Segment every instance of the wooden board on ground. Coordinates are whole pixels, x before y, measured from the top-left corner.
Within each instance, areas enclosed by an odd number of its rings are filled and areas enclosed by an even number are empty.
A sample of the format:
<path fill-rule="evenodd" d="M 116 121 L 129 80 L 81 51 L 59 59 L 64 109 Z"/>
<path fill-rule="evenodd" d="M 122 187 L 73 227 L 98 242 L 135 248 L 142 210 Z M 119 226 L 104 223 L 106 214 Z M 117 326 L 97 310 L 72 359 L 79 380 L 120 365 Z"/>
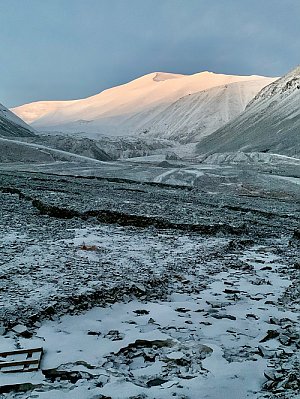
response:
<path fill-rule="evenodd" d="M 43 348 L 34 348 L 32 349 L 24 349 L 12 351 L 4 352 L 0 353 L 0 372 L 7 373 L 29 372 L 38 370 L 40 365 L 41 358 L 43 353 Z"/>

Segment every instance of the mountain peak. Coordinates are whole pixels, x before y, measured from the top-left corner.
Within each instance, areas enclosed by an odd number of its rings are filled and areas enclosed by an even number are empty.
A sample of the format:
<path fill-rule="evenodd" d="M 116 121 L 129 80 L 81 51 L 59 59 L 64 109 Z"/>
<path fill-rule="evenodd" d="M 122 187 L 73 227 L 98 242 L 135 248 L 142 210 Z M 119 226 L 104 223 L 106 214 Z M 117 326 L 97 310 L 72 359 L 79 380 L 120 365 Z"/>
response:
<path fill-rule="evenodd" d="M 157 72 L 152 72 L 141 76 L 127 83 L 128 84 L 133 84 L 136 82 L 144 81 L 148 81 L 161 82 L 169 80 L 181 78 L 185 77 L 190 75 L 188 75 L 171 73 L 170 72 L 166 72 L 156 71 Z"/>
<path fill-rule="evenodd" d="M 167 80 L 180 78 L 185 76 L 187 75 L 177 74 L 161 72 L 154 72 L 156 73 L 152 73 L 155 75 L 153 79 L 154 81 L 158 82 L 165 81 Z"/>
<path fill-rule="evenodd" d="M 102 132 L 123 135 L 136 130 L 134 126 L 142 124 L 142 119 L 135 123 L 137 114 L 143 115 L 146 123 L 153 110 L 169 105 L 186 96 L 194 93 L 203 92 L 214 87 L 220 87 L 237 82 L 259 81 L 264 84 L 268 84 L 273 80 L 259 77 L 240 76 L 220 74 L 206 71 L 190 75 L 186 75 L 156 71 L 138 78 L 125 84 L 107 89 L 93 96 L 81 100 L 69 101 L 42 101 L 21 106 L 12 110 L 27 122 L 32 123 L 34 127 L 49 131 L 54 130 L 82 131 L 82 120 L 90 122 L 85 125 L 84 132 Z M 132 124 L 125 130 L 125 122 L 128 118 Z"/>

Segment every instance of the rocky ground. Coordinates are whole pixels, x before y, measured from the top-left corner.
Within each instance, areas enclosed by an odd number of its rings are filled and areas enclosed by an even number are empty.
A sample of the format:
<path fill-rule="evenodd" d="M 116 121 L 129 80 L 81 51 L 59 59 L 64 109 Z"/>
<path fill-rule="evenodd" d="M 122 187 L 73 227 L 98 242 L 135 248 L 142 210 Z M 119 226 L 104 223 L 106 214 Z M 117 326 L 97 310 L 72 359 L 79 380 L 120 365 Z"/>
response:
<path fill-rule="evenodd" d="M 299 186 L 285 191 L 281 182 L 264 189 L 265 179 L 257 187 L 247 171 L 229 183 L 214 176 L 213 184 L 207 178 L 194 187 L 135 182 L 108 177 L 91 178 L 51 175 L 47 173 L 19 172 L 7 169 L 0 172 L 0 209 L 1 215 L 0 248 L 0 351 L 39 346 L 45 348 L 40 371 L 21 374 L 0 373 L 0 398 L 100 398 L 176 398 L 195 399 L 201 397 L 210 399 L 233 398 L 296 398 L 299 391 L 299 244 Z"/>

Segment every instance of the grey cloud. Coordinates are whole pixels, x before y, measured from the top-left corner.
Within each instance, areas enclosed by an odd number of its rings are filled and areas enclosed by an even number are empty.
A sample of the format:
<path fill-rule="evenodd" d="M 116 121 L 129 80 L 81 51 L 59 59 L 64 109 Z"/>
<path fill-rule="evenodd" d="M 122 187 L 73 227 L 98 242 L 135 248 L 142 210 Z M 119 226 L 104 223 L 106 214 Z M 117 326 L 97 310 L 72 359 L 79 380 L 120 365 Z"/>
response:
<path fill-rule="evenodd" d="M 63 99 L 84 97 L 98 92 L 105 88 L 128 81 L 149 72 L 158 70 L 182 73 L 194 73 L 203 70 L 236 74 L 262 74 L 272 76 L 281 75 L 299 63 L 300 43 L 300 27 L 298 21 L 300 13 L 300 4 L 298 0 L 266 0 L 262 1 L 220 0 L 209 1 L 203 0 L 71 0 L 44 2 L 33 0 L 22 2 L 18 0 L 0 0 L 1 11 L 0 18 L 1 55 L 0 72 L 0 101 L 10 106 L 41 99 Z"/>

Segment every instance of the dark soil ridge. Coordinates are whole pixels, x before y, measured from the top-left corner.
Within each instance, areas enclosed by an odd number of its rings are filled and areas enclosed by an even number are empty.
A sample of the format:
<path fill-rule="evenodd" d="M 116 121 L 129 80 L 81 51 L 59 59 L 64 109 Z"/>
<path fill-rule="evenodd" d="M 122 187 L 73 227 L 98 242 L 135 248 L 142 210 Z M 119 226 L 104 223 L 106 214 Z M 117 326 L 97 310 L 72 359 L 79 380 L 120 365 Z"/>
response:
<path fill-rule="evenodd" d="M 149 228 L 154 228 L 164 230 L 176 230 L 206 235 L 228 235 L 232 236 L 251 235 L 251 230 L 247 224 L 243 223 L 239 225 L 235 225 L 226 223 L 208 224 L 175 223 L 165 219 L 151 216 L 137 215 L 116 211 L 103 209 L 80 212 L 73 209 L 54 206 L 25 194 L 20 189 L 12 187 L 0 187 L 0 192 L 18 195 L 21 200 L 31 201 L 33 207 L 37 209 L 41 215 L 47 215 L 54 218 L 65 219 L 79 218 L 86 221 L 90 218 L 96 219 L 98 223 L 113 224 L 117 224 L 124 227 Z M 281 218 L 285 220 L 285 230 L 288 234 L 297 235 L 298 231 L 293 228 L 289 228 L 288 220 L 292 215 L 284 214 L 279 214 L 271 212 L 263 211 L 247 207 L 223 205 L 222 208 L 231 210 L 231 211 L 243 214 L 248 213 L 263 217 L 270 221 L 272 229 L 267 233 L 275 236 L 276 232 L 272 222 L 276 218 Z M 264 227 L 265 223 L 261 221 L 252 221 L 252 228 L 256 224 L 255 235 L 261 237 L 265 237 L 265 232 L 258 226 Z M 296 218 L 294 214 L 293 219 Z"/>
<path fill-rule="evenodd" d="M 90 218 L 95 218 L 99 223 L 112 224 L 117 224 L 121 226 L 128 226 L 140 228 L 148 228 L 152 227 L 163 230 L 178 230 L 206 235 L 215 235 L 219 234 L 234 235 L 240 235 L 247 234 L 248 230 L 245 224 L 238 226 L 222 223 L 207 225 L 180 223 L 176 223 L 160 218 L 149 216 L 127 214 L 122 212 L 106 210 L 91 210 L 84 212 L 80 212 L 73 209 L 63 208 L 46 204 L 40 200 L 29 196 L 25 194 L 20 190 L 16 188 L 4 187 L 0 187 L 0 192 L 18 195 L 20 199 L 26 200 L 31 202 L 33 207 L 37 209 L 41 215 L 47 215 L 51 217 L 62 219 L 80 218 L 87 221 Z"/>

